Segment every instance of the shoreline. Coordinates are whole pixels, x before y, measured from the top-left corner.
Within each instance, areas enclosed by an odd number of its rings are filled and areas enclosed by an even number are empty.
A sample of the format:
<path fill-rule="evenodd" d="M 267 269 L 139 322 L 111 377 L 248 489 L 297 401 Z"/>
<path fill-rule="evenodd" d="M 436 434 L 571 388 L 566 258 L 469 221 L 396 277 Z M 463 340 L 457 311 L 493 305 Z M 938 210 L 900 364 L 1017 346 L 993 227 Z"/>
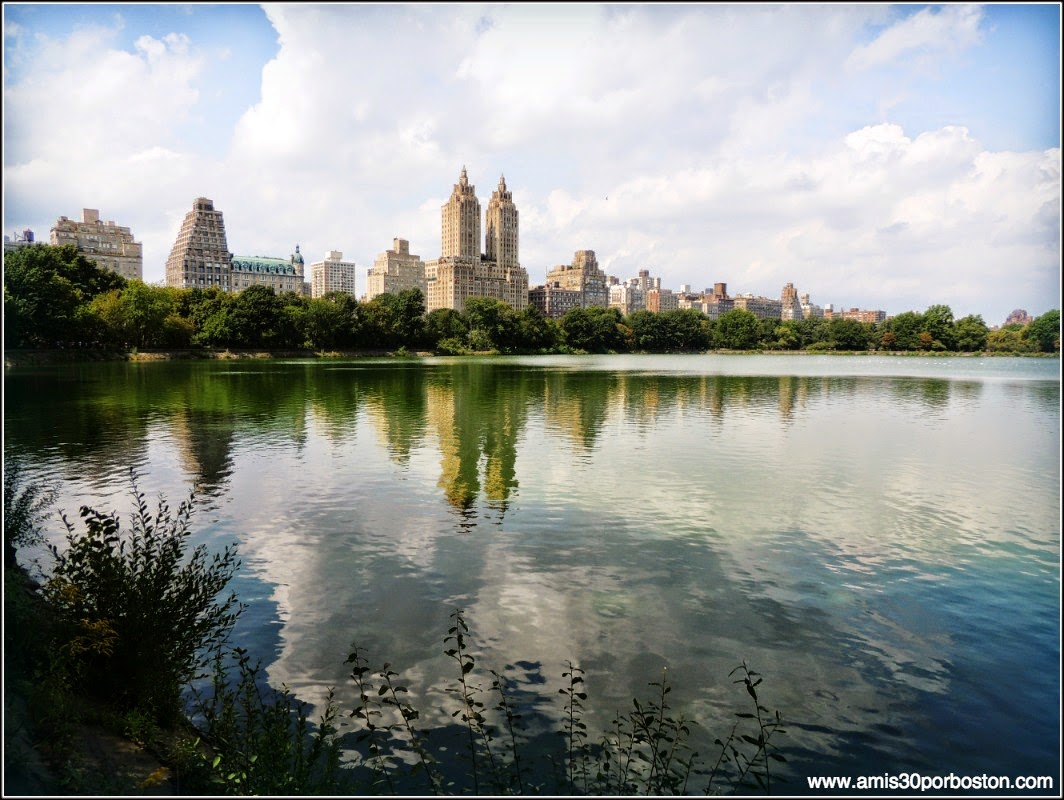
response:
<path fill-rule="evenodd" d="M 128 351 L 108 349 L 74 348 L 70 349 L 13 349 L 4 351 L 5 368 L 28 366 L 122 361 L 139 362 L 182 360 L 244 360 L 297 359 L 341 360 L 364 358 L 432 358 L 438 355 L 430 351 L 394 351 L 381 349 L 344 351 L 230 349 L 207 349 Z M 694 355 L 878 356 L 910 358 L 921 357 L 1001 358 L 1006 357 L 1031 358 L 1059 358 L 1061 353 L 1021 352 L 878 351 L 744 350 L 719 349 L 693 352 Z M 629 353 L 625 355 L 662 355 L 657 353 Z M 474 353 L 473 355 L 496 355 L 496 353 Z"/>

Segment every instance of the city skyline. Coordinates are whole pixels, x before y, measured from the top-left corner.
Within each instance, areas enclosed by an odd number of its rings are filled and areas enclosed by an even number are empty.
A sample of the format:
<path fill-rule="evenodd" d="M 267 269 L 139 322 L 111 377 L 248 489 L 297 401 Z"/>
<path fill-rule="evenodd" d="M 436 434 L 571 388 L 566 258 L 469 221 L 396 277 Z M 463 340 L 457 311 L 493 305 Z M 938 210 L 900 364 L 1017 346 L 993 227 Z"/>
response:
<path fill-rule="evenodd" d="M 162 282 L 166 260 L 193 197 L 210 197 L 224 214 L 232 253 L 287 257 L 297 243 L 311 261 L 334 249 L 358 265 L 360 285 L 377 256 L 400 238 L 427 261 L 441 254 L 439 210 L 463 164 L 481 195 L 503 175 L 522 215 L 519 260 L 533 286 L 579 250 L 595 250 L 602 270 L 623 280 L 647 268 L 668 288 L 702 289 L 722 280 L 737 291 L 775 297 L 787 282 L 822 305 L 883 309 L 892 315 L 944 302 L 960 317 L 973 312 L 995 326 L 1017 307 L 1037 316 L 1060 304 L 1060 11 L 1058 4 L 982 6 L 725 6 L 438 6 L 317 4 L 236 6 L 4 5 L 4 233 L 33 228 L 41 241 L 59 217 L 98 207 L 143 243 L 145 281 Z"/>

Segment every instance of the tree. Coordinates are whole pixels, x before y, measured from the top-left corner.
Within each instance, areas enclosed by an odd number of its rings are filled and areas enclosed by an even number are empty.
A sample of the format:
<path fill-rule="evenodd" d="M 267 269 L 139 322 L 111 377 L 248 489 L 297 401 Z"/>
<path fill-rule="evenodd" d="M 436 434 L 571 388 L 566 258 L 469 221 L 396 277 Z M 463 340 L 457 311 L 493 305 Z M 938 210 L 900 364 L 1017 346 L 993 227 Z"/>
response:
<path fill-rule="evenodd" d="M 631 330 L 622 325 L 623 319 L 618 309 L 593 306 L 588 308 L 572 308 L 562 318 L 559 323 L 566 346 L 574 350 L 595 353 L 621 352 L 628 349 L 625 340 L 625 330 Z"/>
<path fill-rule="evenodd" d="M 703 313 L 694 309 L 675 309 L 660 314 L 667 324 L 674 348 L 681 351 L 705 351 L 709 346 L 709 320 Z"/>
<path fill-rule="evenodd" d="M 716 340 L 715 344 L 719 348 L 738 350 L 756 349 L 760 337 L 761 331 L 760 323 L 756 315 L 746 309 L 733 309 L 719 316 L 715 331 Z"/>
<path fill-rule="evenodd" d="M 1036 318 L 1027 326 L 1026 333 L 1027 338 L 1035 348 L 1044 353 L 1059 351 L 1060 347 L 1060 335 L 1061 327 L 1059 310 L 1051 310 Z"/>
<path fill-rule="evenodd" d="M 85 316 L 78 311 L 96 296 L 125 286 L 126 280 L 115 272 L 99 269 L 94 262 L 79 253 L 74 245 L 53 246 L 41 244 L 19 248 L 4 255 L 4 291 L 5 339 L 9 346 L 52 347 L 64 342 L 82 341 L 85 331 L 81 323 Z"/>
<path fill-rule="evenodd" d="M 911 311 L 907 311 L 885 321 L 881 327 L 882 333 L 892 333 L 894 337 L 894 349 L 905 351 L 911 351 L 920 349 L 919 333 L 924 329 L 924 316 Z"/>
<path fill-rule="evenodd" d="M 466 300 L 462 314 L 469 331 L 468 336 L 468 343 L 473 350 L 487 350 L 494 349 L 504 352 L 512 350 L 517 343 L 518 333 L 518 323 L 516 315 L 511 306 L 503 301 L 488 297 L 474 297 Z"/>
<path fill-rule="evenodd" d="M 830 320 L 828 328 L 831 341 L 835 342 L 835 350 L 863 351 L 869 348 L 871 340 L 871 331 L 869 326 L 854 319 L 848 319 L 840 317 L 835 317 Z"/>
<path fill-rule="evenodd" d="M 634 311 L 628 315 L 625 322 L 632 332 L 634 339 L 634 350 L 659 353 L 671 350 L 671 342 L 665 319 L 660 314 L 643 309 Z"/>
<path fill-rule="evenodd" d="M 947 305 L 932 305 L 925 312 L 923 316 L 923 326 L 922 330 L 928 332 L 933 339 L 931 349 L 955 350 L 954 329 L 954 320 L 951 308 Z M 939 342 L 940 347 L 935 347 L 934 342 Z"/>
<path fill-rule="evenodd" d="M 525 352 L 540 352 L 553 350 L 559 338 L 560 332 L 556 323 L 552 320 L 546 317 L 539 307 L 529 304 L 517 316 L 516 349 Z"/>
<path fill-rule="evenodd" d="M 449 308 L 439 308 L 429 313 L 426 318 L 424 328 L 425 345 L 434 348 L 441 341 L 447 339 L 457 340 L 465 342 L 468 331 L 468 327 L 462 315 L 456 310 Z"/>
<path fill-rule="evenodd" d="M 957 351 L 966 352 L 978 352 L 986 349 L 988 337 L 988 329 L 981 315 L 969 315 L 954 322 L 954 340 Z"/>

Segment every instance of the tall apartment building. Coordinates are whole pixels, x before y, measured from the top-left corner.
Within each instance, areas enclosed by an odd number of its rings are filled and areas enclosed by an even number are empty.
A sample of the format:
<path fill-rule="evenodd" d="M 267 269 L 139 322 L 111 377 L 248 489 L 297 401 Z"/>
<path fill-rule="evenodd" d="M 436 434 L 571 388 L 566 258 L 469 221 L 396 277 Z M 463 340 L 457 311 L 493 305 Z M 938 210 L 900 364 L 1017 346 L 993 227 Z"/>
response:
<path fill-rule="evenodd" d="M 609 286 L 609 307 L 618 309 L 624 317 L 635 311 L 646 309 L 646 293 L 638 279 L 631 279 L 620 283 L 614 283 Z"/>
<path fill-rule="evenodd" d="M 293 292 L 297 294 L 305 294 L 304 272 L 304 260 L 297 244 L 294 252 L 287 260 L 280 258 L 257 256 L 233 256 L 231 261 L 230 290 L 235 293 L 256 285 L 266 286 L 273 289 L 278 294 L 285 292 Z"/>
<path fill-rule="evenodd" d="M 756 297 L 751 294 L 737 295 L 733 300 L 733 309 L 742 309 L 750 312 L 760 319 L 781 319 L 782 305 L 779 300 L 762 297 Z"/>
<path fill-rule="evenodd" d="M 547 317 L 560 318 L 571 308 L 605 307 L 609 306 L 609 291 L 607 277 L 599 268 L 594 250 L 575 251 L 572 264 L 556 266 L 547 272 L 545 284 L 530 290 L 529 302 L 538 306 Z"/>
<path fill-rule="evenodd" d="M 480 253 L 480 204 L 464 166 L 448 201 L 441 209 L 441 257 L 425 264 L 426 304 L 428 312 L 441 308 L 451 308 L 460 312 L 464 310 L 466 300 L 472 297 L 489 297 L 504 301 L 520 312 L 528 303 L 528 277 L 518 259 L 519 223 L 518 211 L 503 177 L 489 200 L 484 253 Z"/>
<path fill-rule="evenodd" d="M 366 299 L 370 300 L 381 294 L 397 294 L 401 291 L 416 288 L 420 290 L 427 301 L 426 268 L 419 255 L 411 254 L 409 250 L 409 241 L 395 237 L 392 249 L 384 251 L 375 258 L 374 266 L 367 272 L 367 282 Z"/>
<path fill-rule="evenodd" d="M 802 320 L 804 316 L 802 305 L 797 292 L 792 282 L 788 282 L 783 288 L 781 295 L 781 320 Z"/>
<path fill-rule="evenodd" d="M 804 319 L 822 319 L 824 316 L 824 309 L 820 306 L 811 302 L 809 293 L 800 294 L 800 303 Z"/>
<path fill-rule="evenodd" d="M 648 311 L 659 313 L 680 309 L 680 296 L 667 289 L 662 289 L 659 285 L 646 291 L 645 300 L 645 306 Z"/>
<path fill-rule="evenodd" d="M 142 280 L 143 272 L 142 244 L 135 241 L 129 227 L 118 226 L 112 221 L 101 222 L 98 210 L 85 208 L 82 213 L 82 222 L 76 222 L 62 215 L 50 232 L 50 244 L 55 245 L 72 244 L 89 259 L 94 261 L 99 268 L 112 270 L 127 279 Z"/>
<path fill-rule="evenodd" d="M 214 285 L 227 292 L 232 291 L 231 274 L 232 255 L 228 250 L 225 228 L 222 212 L 215 209 L 212 200 L 201 197 L 195 200 L 192 209 L 186 214 L 166 264 L 166 285 L 181 288 L 206 288 Z"/>
<path fill-rule="evenodd" d="M 341 292 L 354 296 L 356 295 L 356 263 L 344 261 L 342 251 L 331 250 L 326 252 L 322 261 L 313 262 L 310 266 L 310 295 L 314 298 L 320 298 L 331 292 Z"/>

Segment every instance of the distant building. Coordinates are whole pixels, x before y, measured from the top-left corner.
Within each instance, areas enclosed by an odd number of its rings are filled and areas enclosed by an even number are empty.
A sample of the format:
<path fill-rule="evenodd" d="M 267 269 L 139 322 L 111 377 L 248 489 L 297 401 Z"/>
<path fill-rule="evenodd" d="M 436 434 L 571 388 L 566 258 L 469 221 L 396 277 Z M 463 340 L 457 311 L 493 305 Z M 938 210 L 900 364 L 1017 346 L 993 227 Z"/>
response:
<path fill-rule="evenodd" d="M 366 299 L 370 300 L 381 294 L 397 294 L 401 291 L 418 288 L 424 297 L 427 293 L 425 264 L 419 256 L 409 252 L 409 243 L 406 239 L 394 238 L 393 248 L 385 251 L 377 256 L 373 267 L 368 271 L 367 282 Z"/>
<path fill-rule="evenodd" d="M 801 302 L 793 283 L 789 282 L 783 287 L 781 295 L 781 320 L 800 320 L 804 318 L 804 314 Z"/>
<path fill-rule="evenodd" d="M 87 258 L 95 262 L 98 268 L 112 270 L 127 279 L 142 280 L 143 272 L 142 244 L 135 241 L 130 228 L 116 225 L 113 221 L 101 222 L 98 210 L 85 208 L 82 214 L 82 222 L 77 222 L 62 215 L 50 231 L 50 244 L 55 245 L 72 244 Z"/>
<path fill-rule="evenodd" d="M 451 308 L 460 312 L 464 310 L 466 300 L 473 297 L 490 297 L 507 303 L 516 311 L 522 311 L 528 303 L 529 290 L 527 272 L 520 266 L 518 256 L 520 218 L 503 176 L 491 197 L 486 214 L 485 253 L 480 253 L 480 205 L 464 166 L 450 198 L 441 208 L 441 257 L 425 263 L 426 305 L 428 312 L 441 308 Z"/>
<path fill-rule="evenodd" d="M 639 279 L 630 279 L 620 283 L 614 283 L 609 286 L 609 307 L 618 309 L 622 315 L 627 316 L 635 311 L 646 309 L 646 294 Z"/>
<path fill-rule="evenodd" d="M 531 289 L 529 293 L 529 302 L 538 307 L 548 317 L 559 318 L 571 308 L 607 307 L 609 303 L 609 293 L 606 274 L 600 270 L 593 250 L 575 251 L 572 263 L 567 265 L 558 265 L 548 271 L 545 284 Z"/>
<path fill-rule="evenodd" d="M 803 319 L 820 319 L 824 318 L 824 309 L 820 306 L 811 302 L 809 293 L 805 293 L 799 296 Z"/>
<path fill-rule="evenodd" d="M 699 303 L 691 303 L 690 307 L 699 307 L 710 319 L 715 320 L 735 307 L 735 300 L 727 294 L 726 283 L 720 282 L 714 284 L 712 289 L 706 289 L 702 292 Z"/>
<path fill-rule="evenodd" d="M 756 297 L 751 294 L 745 294 L 734 297 L 733 309 L 742 309 L 750 312 L 760 319 L 781 319 L 782 303 L 778 300 L 762 297 Z"/>
<path fill-rule="evenodd" d="M 556 281 L 533 287 L 529 291 L 529 304 L 538 307 L 547 318 L 559 319 L 572 309 L 586 307 L 583 302 L 583 292 L 577 289 L 567 289 L 562 287 L 559 282 Z"/>
<path fill-rule="evenodd" d="M 852 319 L 864 323 L 876 324 L 885 320 L 887 315 L 885 311 L 881 310 L 861 310 L 857 308 L 852 308 L 841 313 L 842 319 Z"/>
<path fill-rule="evenodd" d="M 234 256 L 231 261 L 231 291 L 235 293 L 256 285 L 266 286 L 274 289 L 275 293 L 292 292 L 305 295 L 304 274 L 304 260 L 296 244 L 295 252 L 287 259 L 257 256 Z"/>
<path fill-rule="evenodd" d="M 326 252 L 324 259 L 311 264 L 309 269 L 310 273 L 310 295 L 315 298 L 319 298 L 330 292 L 341 292 L 354 296 L 356 292 L 356 263 L 343 261 L 343 255 L 341 251 L 330 250 Z"/>
<path fill-rule="evenodd" d="M 658 313 L 675 310 L 679 310 L 679 296 L 668 289 L 664 289 L 658 287 L 647 290 L 645 300 L 645 306 L 648 311 Z"/>
<path fill-rule="evenodd" d="M 1008 315 L 1002 327 L 1017 324 L 1025 326 L 1033 322 L 1033 318 L 1028 313 L 1025 309 L 1015 309 Z"/>
<path fill-rule="evenodd" d="M 5 254 L 26 246 L 37 244 L 34 233 L 31 229 L 27 228 L 20 233 L 16 232 L 10 236 L 4 233 L 3 240 L 3 251 Z"/>
<path fill-rule="evenodd" d="M 179 288 L 205 288 L 216 286 L 227 292 L 232 291 L 231 276 L 232 255 L 228 250 L 225 227 L 222 212 L 215 209 L 212 200 L 201 197 L 195 200 L 192 209 L 186 214 L 166 264 L 166 285 Z"/>

